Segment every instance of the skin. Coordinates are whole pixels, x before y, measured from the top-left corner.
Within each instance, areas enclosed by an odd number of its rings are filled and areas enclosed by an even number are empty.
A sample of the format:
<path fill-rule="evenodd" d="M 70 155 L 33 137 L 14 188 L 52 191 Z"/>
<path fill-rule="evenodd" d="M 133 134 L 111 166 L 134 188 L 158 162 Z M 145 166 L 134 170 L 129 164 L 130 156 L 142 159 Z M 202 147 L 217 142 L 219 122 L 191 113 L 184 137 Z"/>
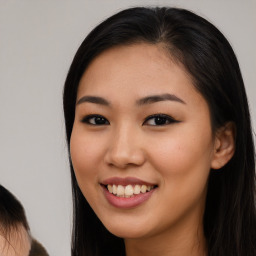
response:
<path fill-rule="evenodd" d="M 202 95 L 196 91 L 191 79 L 181 64 L 175 63 L 165 51 L 161 45 L 151 45 L 144 43 L 127 46 L 115 47 L 104 52 L 94 59 L 85 72 L 79 84 L 75 117 L 70 146 L 72 162 L 77 180 L 83 194 L 99 218 L 109 231 L 116 235 L 124 238 L 127 256 L 146 255 L 193 255 L 206 255 L 206 246 L 202 223 L 207 187 L 208 176 L 211 168 L 220 168 L 232 155 L 232 149 L 229 157 L 223 151 L 227 150 L 232 139 L 232 132 L 223 132 L 216 135 L 212 132 L 208 105 Z M 114 207 L 106 200 L 100 182 L 111 177 L 135 177 L 147 182 L 155 184 L 157 188 L 149 199 L 142 204 L 131 209 L 122 209 Z M 140 99 L 153 95 L 164 95 L 167 94 L 175 95 L 176 100 L 163 100 L 156 102 L 141 103 Z M 162 125 L 156 125 L 155 118 L 147 119 L 153 114 L 165 114 L 178 122 L 166 122 Z M 106 121 L 104 125 L 94 125 L 95 118 L 88 119 L 90 123 L 83 122 L 85 117 L 94 114 L 102 115 Z M 95 96 L 100 97 L 108 101 L 109 105 L 81 100 L 84 96 Z M 228 142 L 222 144 L 222 139 Z"/>
<path fill-rule="evenodd" d="M 0 254 L 3 256 L 28 256 L 30 251 L 31 245 L 31 240 L 29 235 L 25 228 L 21 225 L 19 225 L 15 230 L 13 227 L 7 237 L 0 235 Z"/>

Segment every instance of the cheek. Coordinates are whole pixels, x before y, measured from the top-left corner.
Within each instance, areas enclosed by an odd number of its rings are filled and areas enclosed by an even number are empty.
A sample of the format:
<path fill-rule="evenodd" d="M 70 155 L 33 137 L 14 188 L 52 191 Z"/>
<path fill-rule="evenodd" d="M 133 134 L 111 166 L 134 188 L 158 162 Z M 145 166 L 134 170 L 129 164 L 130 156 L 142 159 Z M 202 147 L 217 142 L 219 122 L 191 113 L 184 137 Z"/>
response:
<path fill-rule="evenodd" d="M 176 218 L 185 214 L 196 205 L 200 205 L 200 209 L 203 208 L 207 187 L 207 182 L 210 169 L 212 146 L 211 133 L 205 133 L 201 136 L 197 136 L 197 132 L 192 136 L 192 132 L 187 134 L 183 133 L 170 135 L 168 139 L 162 139 L 158 138 L 158 143 L 151 141 L 155 146 L 152 149 L 150 154 L 151 162 L 155 170 L 157 170 L 161 178 L 161 185 L 162 196 L 158 202 L 158 206 L 159 214 L 162 214 L 163 218 L 168 221 Z M 173 208 L 171 218 L 168 208 Z"/>
<path fill-rule="evenodd" d="M 96 165 L 99 165 L 102 161 L 101 162 L 102 156 L 102 147 L 97 139 L 97 138 L 81 133 L 78 129 L 74 128 L 72 132 L 70 143 L 70 150 L 71 158 L 76 177 L 79 184 L 82 188 L 85 183 L 95 183 L 97 176 L 97 170 Z"/>
<path fill-rule="evenodd" d="M 210 169 L 212 150 L 213 145 L 211 136 L 210 129 L 203 130 L 203 129 L 199 132 L 191 126 L 190 130 L 189 128 L 184 126 L 184 133 L 181 128 L 178 132 L 174 132 L 169 135 L 162 138 L 158 138 L 158 142 L 153 142 L 152 138 L 151 144 L 156 145 L 152 148 L 150 156 L 155 167 L 162 175 L 164 179 L 170 179 L 175 182 L 175 178 L 180 179 L 184 179 L 184 181 L 190 179 L 201 179 L 200 177 L 203 175 L 205 179 L 205 174 L 208 175 Z"/>
<path fill-rule="evenodd" d="M 84 196 L 91 206 L 93 206 L 95 202 L 95 198 L 97 198 L 97 193 L 95 189 L 98 185 L 98 166 L 100 162 L 99 158 L 101 157 L 99 147 L 99 143 L 97 143 L 97 139 L 93 138 L 90 136 L 85 136 L 83 132 L 79 132 L 79 129 L 74 128 L 71 135 L 70 146 L 70 151 L 72 163 L 77 182 Z"/>

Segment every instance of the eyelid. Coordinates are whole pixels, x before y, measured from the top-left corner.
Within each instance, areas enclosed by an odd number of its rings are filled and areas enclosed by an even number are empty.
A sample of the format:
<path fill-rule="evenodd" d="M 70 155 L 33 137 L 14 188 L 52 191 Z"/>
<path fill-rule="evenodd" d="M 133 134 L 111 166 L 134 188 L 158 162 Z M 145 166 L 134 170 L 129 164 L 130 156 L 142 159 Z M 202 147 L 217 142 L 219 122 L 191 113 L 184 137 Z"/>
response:
<path fill-rule="evenodd" d="M 97 114 L 91 114 L 84 116 L 80 121 L 83 123 L 85 123 L 89 125 L 95 126 L 99 126 L 108 125 L 110 124 L 108 120 L 104 116 Z M 108 122 L 105 124 L 93 124 L 88 121 L 93 118 L 98 118 L 96 117 L 101 118 L 102 118 L 106 120 Z"/>
<path fill-rule="evenodd" d="M 177 120 L 171 116 L 166 114 L 164 114 L 158 113 L 160 114 L 155 114 L 148 116 L 145 120 L 142 125 L 146 125 L 146 121 L 147 122 L 151 119 L 159 117 L 162 118 L 166 118 L 166 120 L 170 123 L 159 125 L 148 125 L 151 126 L 162 126 L 169 125 L 173 123 L 177 123 L 181 122 Z"/>

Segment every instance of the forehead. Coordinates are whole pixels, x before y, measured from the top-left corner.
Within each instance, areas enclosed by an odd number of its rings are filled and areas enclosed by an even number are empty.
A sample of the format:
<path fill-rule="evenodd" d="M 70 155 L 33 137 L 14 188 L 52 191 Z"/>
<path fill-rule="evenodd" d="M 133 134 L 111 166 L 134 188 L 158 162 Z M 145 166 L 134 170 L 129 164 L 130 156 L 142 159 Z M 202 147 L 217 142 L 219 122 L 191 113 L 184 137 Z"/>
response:
<path fill-rule="evenodd" d="M 113 92 L 118 92 L 118 95 L 126 98 L 130 95 L 132 97 L 142 97 L 146 94 L 154 94 L 165 93 L 168 91 L 186 98 L 186 97 L 190 96 L 192 91 L 197 97 L 201 97 L 193 85 L 192 79 L 188 74 L 182 64 L 175 62 L 165 48 L 161 44 L 155 45 L 143 43 L 136 44 L 114 47 L 103 52 L 92 61 L 84 73 L 79 84 L 78 91 L 78 98 L 86 94 L 97 94 L 106 96 L 107 97 L 114 97 Z"/>

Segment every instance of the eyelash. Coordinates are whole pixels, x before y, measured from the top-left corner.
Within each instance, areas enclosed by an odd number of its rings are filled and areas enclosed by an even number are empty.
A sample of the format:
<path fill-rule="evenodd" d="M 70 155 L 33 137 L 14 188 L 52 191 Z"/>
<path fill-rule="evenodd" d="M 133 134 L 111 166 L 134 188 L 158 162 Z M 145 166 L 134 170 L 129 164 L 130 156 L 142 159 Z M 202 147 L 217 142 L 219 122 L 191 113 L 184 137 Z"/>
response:
<path fill-rule="evenodd" d="M 153 114 L 155 115 L 151 115 L 146 118 L 142 125 L 157 126 L 163 126 L 168 125 L 174 123 L 178 123 L 179 121 L 168 115 L 164 114 Z M 108 125 L 110 124 L 108 120 L 104 117 L 100 115 L 94 114 L 93 115 L 89 115 L 84 117 L 81 121 L 83 123 L 96 126 Z M 151 120 L 152 120 L 155 119 L 155 124 L 146 124 Z M 93 123 L 89 120 L 94 119 L 94 121 Z M 157 122 L 161 122 L 158 125 Z M 98 118 L 98 122 L 97 120 L 96 118 Z M 101 123 L 96 123 L 99 122 Z M 158 117 L 158 121 L 157 120 Z"/>
<path fill-rule="evenodd" d="M 155 123 L 156 123 L 157 117 L 159 122 L 160 120 L 160 124 L 155 124 L 156 125 L 150 124 L 148 125 L 153 126 L 161 126 L 168 125 L 174 123 L 178 123 L 179 121 L 174 119 L 174 118 L 168 115 L 164 114 L 156 114 L 152 115 L 146 118 L 146 119 L 143 123 L 143 125 L 150 121 L 151 119 L 155 119 Z M 165 121 L 165 123 L 161 123 L 161 122 Z"/>
<path fill-rule="evenodd" d="M 102 116 L 101 115 L 93 114 L 94 115 L 89 115 L 84 117 L 81 121 L 82 123 L 86 123 L 86 124 L 98 126 L 101 125 L 108 125 L 110 124 L 108 120 Z M 96 118 L 98 118 L 98 121 L 102 121 L 104 122 L 105 120 L 105 123 L 101 123 L 97 124 L 95 121 Z M 93 119 L 94 117 L 94 123 L 91 123 L 90 120 Z"/>

